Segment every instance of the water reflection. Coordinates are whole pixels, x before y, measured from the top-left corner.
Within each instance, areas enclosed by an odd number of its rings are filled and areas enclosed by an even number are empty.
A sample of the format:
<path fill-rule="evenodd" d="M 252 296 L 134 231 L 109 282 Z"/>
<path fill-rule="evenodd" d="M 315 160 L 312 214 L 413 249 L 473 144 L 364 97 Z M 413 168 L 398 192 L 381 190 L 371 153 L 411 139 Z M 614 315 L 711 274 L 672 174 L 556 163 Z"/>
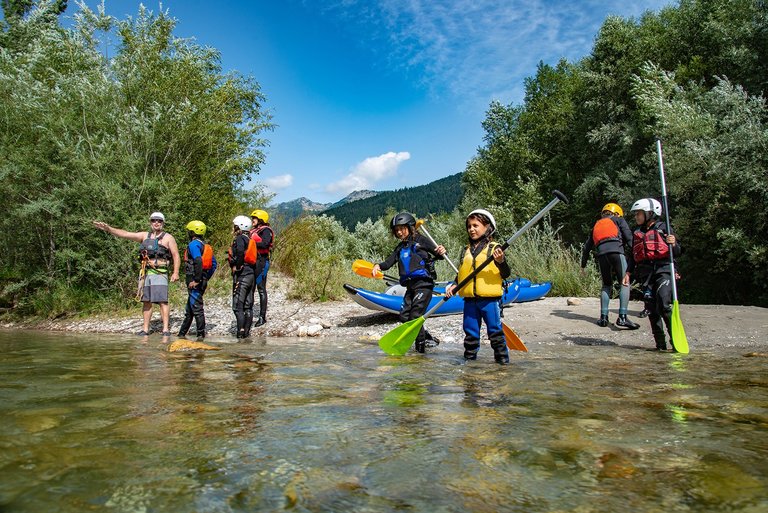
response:
<path fill-rule="evenodd" d="M 109 336 L 0 333 L 0 511 L 248 511 L 293 508 L 306 511 L 612 511 L 629 508 L 640 511 L 768 510 L 768 383 L 766 358 L 744 358 L 736 352 L 700 352 L 686 357 L 591 344 L 534 348 L 505 368 L 486 361 L 463 363 L 460 348 L 446 347 L 425 356 L 387 357 L 373 345 L 344 341 L 265 340 L 253 345 L 222 344 L 223 351 L 204 353 L 168 353 L 161 341 Z"/>

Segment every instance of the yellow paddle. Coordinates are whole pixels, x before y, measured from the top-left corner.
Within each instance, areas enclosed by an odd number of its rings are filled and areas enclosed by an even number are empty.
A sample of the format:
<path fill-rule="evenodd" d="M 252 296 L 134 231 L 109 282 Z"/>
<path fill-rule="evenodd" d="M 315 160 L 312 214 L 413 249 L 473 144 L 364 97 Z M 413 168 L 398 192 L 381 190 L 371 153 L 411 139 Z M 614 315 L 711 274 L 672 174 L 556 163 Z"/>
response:
<path fill-rule="evenodd" d="M 679 353 L 685 354 L 689 353 L 689 348 L 685 332 L 680 315 L 675 276 L 674 258 L 671 246 L 669 250 L 670 260 L 671 279 L 673 299 L 673 307 L 671 315 L 671 340 L 673 348 Z M 662 152 L 661 139 L 657 137 L 656 144 L 659 166 L 661 181 L 663 207 L 666 217 L 667 229 L 671 231 L 670 217 L 668 205 Z"/>
<path fill-rule="evenodd" d="M 512 328 L 502 321 L 502 327 L 507 347 L 512 350 L 518 350 L 527 352 L 528 350 L 526 346 Z M 438 245 L 426 228 L 424 220 L 418 220 L 416 223 L 416 229 L 421 230 L 434 246 Z M 447 255 L 444 255 L 444 258 L 458 275 L 459 272 L 457 267 Z"/>
<path fill-rule="evenodd" d="M 439 302 L 422 316 L 404 323 L 386 333 L 379 341 L 380 348 L 387 354 L 400 356 L 406 353 L 415 340 L 421 327 L 429 316 L 433 315 L 449 297 L 445 296 Z M 502 251 L 506 250 L 511 243 L 537 222 L 560 201 L 568 203 L 567 197 L 556 189 L 552 194 L 556 197 L 505 242 L 501 247 Z M 488 258 L 466 277 L 457 284 L 455 291 L 459 290 L 467 284 L 493 260 Z"/>
<path fill-rule="evenodd" d="M 352 264 L 352 269 L 357 275 L 368 278 L 382 279 L 388 283 L 392 284 L 400 282 L 397 278 L 385 274 L 380 271 L 373 275 L 373 268 L 374 264 L 370 262 L 361 259 L 357 259 Z"/>

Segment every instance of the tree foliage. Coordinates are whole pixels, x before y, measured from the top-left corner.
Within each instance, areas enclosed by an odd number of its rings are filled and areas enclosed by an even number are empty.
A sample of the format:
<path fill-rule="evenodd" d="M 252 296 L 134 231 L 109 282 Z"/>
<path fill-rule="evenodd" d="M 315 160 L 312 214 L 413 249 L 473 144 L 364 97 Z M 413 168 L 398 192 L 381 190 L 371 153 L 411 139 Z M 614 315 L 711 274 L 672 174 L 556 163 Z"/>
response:
<path fill-rule="evenodd" d="M 636 19 L 606 18 L 589 56 L 575 63 L 542 64 L 527 82 L 523 105 L 503 105 L 494 101 L 486 112 L 484 145 L 468 165 L 463 179 L 470 205 L 488 205 L 513 211 L 512 220 L 519 222 L 556 187 L 573 198 L 570 208 L 553 211 L 553 224 L 564 226 L 560 233 L 567 243 L 581 243 L 603 204 L 613 200 L 628 208 L 637 198 L 661 196 L 654 137 L 660 136 L 664 143 L 672 221 L 686 250 L 679 264 L 684 279 L 680 286 L 685 300 L 768 304 L 768 287 L 760 261 L 765 258 L 768 227 L 766 220 L 766 149 L 767 114 L 764 96 L 768 78 L 768 11 L 761 0 L 683 0 L 678 4 Z"/>
<path fill-rule="evenodd" d="M 130 271 L 134 256 L 128 242 L 106 236 L 91 227 L 93 218 L 136 232 L 147 228 L 148 213 L 157 210 L 167 213 L 167 227 L 183 243 L 186 238 L 183 227 L 191 218 L 205 221 L 214 237 L 228 238 L 231 218 L 242 209 L 243 185 L 264 161 L 262 133 L 271 127 L 263 108 L 264 98 L 254 79 L 222 71 L 218 52 L 172 35 L 176 21 L 166 12 L 154 14 L 141 7 L 136 17 L 120 20 L 81 5 L 72 28 L 60 26 L 61 2 L 42 1 L 31 6 L 9 0 L 3 4 L 21 10 L 19 15 L 6 16 L 0 40 L 0 151 L 4 157 L 0 165 L 1 194 L 5 201 L 5 214 L 0 220 L 4 300 L 23 308 L 30 297 L 51 289 L 87 289 L 105 292 L 117 290 L 128 297 L 135 281 Z M 109 33 L 119 41 L 115 55 L 109 56 L 100 52 Z"/>

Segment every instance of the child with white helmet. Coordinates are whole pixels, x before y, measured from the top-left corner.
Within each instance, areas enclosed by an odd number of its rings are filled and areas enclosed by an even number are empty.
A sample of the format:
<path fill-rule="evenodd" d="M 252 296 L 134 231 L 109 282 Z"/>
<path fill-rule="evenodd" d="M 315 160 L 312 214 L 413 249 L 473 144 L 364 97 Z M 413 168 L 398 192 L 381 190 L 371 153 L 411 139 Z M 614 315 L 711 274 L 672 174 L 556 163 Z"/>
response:
<path fill-rule="evenodd" d="M 228 257 L 233 279 L 233 290 L 232 307 L 236 320 L 236 338 L 245 338 L 249 336 L 253 318 L 253 306 L 255 279 L 254 265 L 257 261 L 257 253 L 255 241 L 248 235 L 253 223 L 249 217 L 241 215 L 233 218 L 233 225 L 234 239 L 228 253 Z"/>
<path fill-rule="evenodd" d="M 671 334 L 672 292 L 672 272 L 670 262 L 670 251 L 676 259 L 681 253 L 680 244 L 671 230 L 661 219 L 662 209 L 661 203 L 651 198 L 644 198 L 635 202 L 631 209 L 638 227 L 633 233 L 633 257 L 630 261 L 622 284 L 629 285 L 631 278 L 641 285 L 644 293 L 644 300 L 656 345 L 656 350 L 667 351 L 664 329 L 665 324 L 670 336 L 670 341 L 674 351 L 674 341 Z"/>
<path fill-rule="evenodd" d="M 503 292 L 503 281 L 512 274 L 500 245 L 493 241 L 493 235 L 496 230 L 496 223 L 492 214 L 485 209 L 475 209 L 467 217 L 465 223 L 470 243 L 465 247 L 460 260 L 458 275 L 455 282 L 446 288 L 446 295 L 451 296 L 456 293 L 464 298 L 463 325 L 465 334 L 464 345 L 464 358 L 468 360 L 476 360 L 480 345 L 480 331 L 483 321 L 486 325 L 488 337 L 494 352 L 494 360 L 500 364 L 509 364 L 509 357 L 502 328 L 500 302 Z M 461 290 L 455 290 L 456 285 L 469 275 L 479 266 L 488 259 L 494 260 L 472 278 Z"/>

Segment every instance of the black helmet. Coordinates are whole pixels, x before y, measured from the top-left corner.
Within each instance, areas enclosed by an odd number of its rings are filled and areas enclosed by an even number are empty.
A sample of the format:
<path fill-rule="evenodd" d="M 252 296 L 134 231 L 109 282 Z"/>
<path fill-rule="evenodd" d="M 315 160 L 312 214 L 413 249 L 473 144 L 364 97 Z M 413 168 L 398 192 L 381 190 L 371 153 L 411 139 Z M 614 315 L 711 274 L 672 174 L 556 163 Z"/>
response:
<path fill-rule="evenodd" d="M 410 227 L 414 227 L 416 223 L 416 220 L 413 215 L 407 212 L 401 212 L 393 217 L 390 224 L 390 228 L 393 233 L 396 226 L 401 225 L 405 225 Z"/>

